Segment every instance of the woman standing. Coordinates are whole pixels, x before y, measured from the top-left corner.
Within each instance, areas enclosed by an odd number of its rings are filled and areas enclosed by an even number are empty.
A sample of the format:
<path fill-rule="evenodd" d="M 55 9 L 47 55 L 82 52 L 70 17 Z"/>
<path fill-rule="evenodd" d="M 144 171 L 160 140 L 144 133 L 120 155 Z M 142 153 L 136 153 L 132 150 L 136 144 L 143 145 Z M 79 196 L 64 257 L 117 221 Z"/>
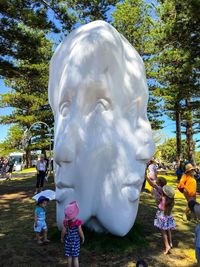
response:
<path fill-rule="evenodd" d="M 35 194 L 36 192 L 36 194 L 42 191 L 43 190 L 43 186 L 45 177 L 47 170 L 47 161 L 45 159 L 43 153 L 42 155 L 41 153 L 40 158 L 37 162 L 36 166 L 37 174 L 36 190 Z"/>

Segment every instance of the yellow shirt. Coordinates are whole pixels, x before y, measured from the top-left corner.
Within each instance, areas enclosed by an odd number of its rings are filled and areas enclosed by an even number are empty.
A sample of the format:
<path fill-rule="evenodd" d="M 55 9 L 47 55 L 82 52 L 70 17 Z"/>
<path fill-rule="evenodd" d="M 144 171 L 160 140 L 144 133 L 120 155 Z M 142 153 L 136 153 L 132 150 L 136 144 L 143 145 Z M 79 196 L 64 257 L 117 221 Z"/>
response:
<path fill-rule="evenodd" d="M 192 176 L 186 173 L 187 174 L 182 175 L 182 177 L 179 184 L 178 183 L 178 188 L 185 188 L 187 192 L 190 197 L 196 196 L 196 190 L 197 188 L 196 179 Z"/>

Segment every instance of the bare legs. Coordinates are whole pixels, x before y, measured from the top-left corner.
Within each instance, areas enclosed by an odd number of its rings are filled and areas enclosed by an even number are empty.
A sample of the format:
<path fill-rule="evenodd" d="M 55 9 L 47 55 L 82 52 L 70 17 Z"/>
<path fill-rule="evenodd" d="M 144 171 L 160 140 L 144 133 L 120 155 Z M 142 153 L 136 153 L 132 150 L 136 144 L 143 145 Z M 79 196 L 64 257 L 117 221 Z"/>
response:
<path fill-rule="evenodd" d="M 46 243 L 49 243 L 51 241 L 47 239 L 47 230 L 45 229 L 44 228 L 40 234 L 39 232 L 36 232 L 36 239 L 38 244 L 43 244 L 43 242 Z M 41 234 L 42 232 L 43 234 L 43 236 L 41 236 Z M 42 241 L 41 239 L 43 239 L 43 241 Z"/>
<path fill-rule="evenodd" d="M 172 249 L 173 246 L 171 233 L 171 230 L 169 229 L 167 230 L 168 240 L 169 244 Z"/>
<path fill-rule="evenodd" d="M 79 261 L 78 257 L 68 257 L 68 267 L 73 267 L 71 266 L 75 267 L 79 267 Z"/>
<path fill-rule="evenodd" d="M 43 242 L 41 240 L 40 233 L 36 232 L 36 236 L 37 242 L 38 244 L 42 244 Z"/>
<path fill-rule="evenodd" d="M 78 257 L 74 257 L 73 259 L 74 267 L 79 267 L 79 261 Z"/>
<path fill-rule="evenodd" d="M 44 242 L 50 242 L 49 238 L 48 240 L 47 237 L 47 230 L 45 229 L 43 230 L 44 236 Z"/>
<path fill-rule="evenodd" d="M 168 254 L 168 253 L 171 248 L 172 243 L 171 236 L 171 231 L 169 230 L 161 230 L 162 236 L 163 236 L 163 240 L 165 248 L 164 254 Z"/>

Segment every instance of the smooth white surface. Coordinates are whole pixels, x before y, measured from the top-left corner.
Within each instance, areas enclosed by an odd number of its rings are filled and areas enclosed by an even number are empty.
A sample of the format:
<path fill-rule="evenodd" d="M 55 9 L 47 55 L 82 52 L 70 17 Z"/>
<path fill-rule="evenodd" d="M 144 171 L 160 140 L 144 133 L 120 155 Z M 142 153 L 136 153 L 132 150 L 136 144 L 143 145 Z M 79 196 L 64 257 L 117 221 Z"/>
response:
<path fill-rule="evenodd" d="M 39 198 L 41 196 L 43 196 L 49 199 L 50 200 L 55 200 L 55 191 L 48 189 L 43 191 L 42 191 L 39 193 L 33 196 L 32 199 L 36 200 L 37 202 Z"/>
<path fill-rule="evenodd" d="M 55 145 L 54 150 L 56 170 L 55 180 L 56 186 L 57 214 L 57 223 L 61 230 L 64 214 L 64 209 L 70 201 L 77 200 L 80 210 L 79 218 L 86 222 L 93 229 L 97 231 L 106 230 L 114 234 L 123 236 L 130 230 L 134 223 L 137 214 L 140 191 L 143 181 L 146 161 L 152 157 L 155 149 L 150 125 L 146 115 L 148 92 L 143 62 L 139 55 L 129 42 L 110 25 L 102 21 L 95 21 L 73 31 L 58 47 L 51 61 L 49 87 L 49 100 L 55 116 Z"/>

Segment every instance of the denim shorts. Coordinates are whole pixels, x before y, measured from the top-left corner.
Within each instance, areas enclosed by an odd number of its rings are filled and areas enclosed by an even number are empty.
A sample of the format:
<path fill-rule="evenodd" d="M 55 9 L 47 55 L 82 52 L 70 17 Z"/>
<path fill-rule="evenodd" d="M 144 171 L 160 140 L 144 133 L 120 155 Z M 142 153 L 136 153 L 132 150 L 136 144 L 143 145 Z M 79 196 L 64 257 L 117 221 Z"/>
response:
<path fill-rule="evenodd" d="M 37 221 L 37 227 L 34 226 L 34 232 L 38 232 L 39 233 L 43 230 L 47 230 L 47 225 L 45 221 Z"/>

